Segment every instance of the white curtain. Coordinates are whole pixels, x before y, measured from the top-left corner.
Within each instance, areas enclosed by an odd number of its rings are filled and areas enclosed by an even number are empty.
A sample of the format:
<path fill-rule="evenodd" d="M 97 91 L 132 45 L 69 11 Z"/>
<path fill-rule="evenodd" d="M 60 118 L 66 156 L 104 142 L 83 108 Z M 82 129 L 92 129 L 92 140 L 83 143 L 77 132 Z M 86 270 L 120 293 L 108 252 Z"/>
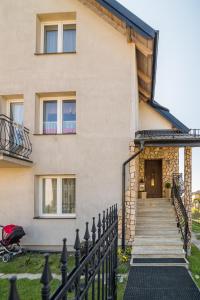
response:
<path fill-rule="evenodd" d="M 18 124 L 23 125 L 23 119 L 24 111 L 24 107 L 23 103 L 11 103 L 10 108 L 10 116 L 13 121 Z"/>
<path fill-rule="evenodd" d="M 74 29 L 67 29 L 65 30 L 64 28 L 63 35 L 63 51 L 66 52 L 75 52 L 76 50 L 76 30 Z"/>

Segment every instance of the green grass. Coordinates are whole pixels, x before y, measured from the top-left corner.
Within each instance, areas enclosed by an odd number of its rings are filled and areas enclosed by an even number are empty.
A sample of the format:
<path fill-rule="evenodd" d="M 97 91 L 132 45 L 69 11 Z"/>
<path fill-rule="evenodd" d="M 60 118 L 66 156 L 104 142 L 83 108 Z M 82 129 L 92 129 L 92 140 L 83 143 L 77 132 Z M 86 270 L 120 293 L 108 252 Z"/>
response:
<path fill-rule="evenodd" d="M 198 223 L 194 221 L 192 223 L 192 231 L 196 233 L 200 233 L 200 223 Z"/>
<path fill-rule="evenodd" d="M 38 273 L 42 273 L 43 268 L 44 264 L 44 255 L 40 254 L 32 253 L 27 253 L 27 254 L 16 257 L 8 263 L 4 263 L 0 260 L 0 273 L 9 274 L 31 273 L 34 274 Z M 20 295 L 20 300 L 39 300 L 41 299 L 40 295 L 41 291 L 41 285 L 39 280 L 34 280 L 22 279 L 17 281 L 17 285 L 18 291 Z M 50 254 L 49 259 L 51 271 L 56 274 L 60 274 L 60 254 Z M 8 279 L 0 279 L 0 300 L 8 300 L 9 283 Z M 127 274 L 129 271 L 129 261 L 123 262 L 119 258 L 118 274 Z M 118 282 L 118 300 L 122 300 L 127 282 L 127 278 L 124 278 L 122 283 Z M 74 266 L 74 256 L 70 255 L 68 258 L 68 271 L 72 270 Z M 59 285 L 59 280 L 53 280 L 51 284 L 51 292 L 55 290 Z M 74 293 L 68 295 L 68 300 L 73 299 Z M 89 294 L 89 300 L 91 300 L 91 288 Z"/>
<path fill-rule="evenodd" d="M 200 277 L 200 251 L 196 246 L 192 245 L 192 252 L 190 257 L 188 258 L 189 262 L 189 268 L 192 273 L 193 277 L 199 288 L 200 288 L 200 278 L 196 280 L 195 275 L 198 275 Z"/>
<path fill-rule="evenodd" d="M 18 280 L 17 282 L 17 286 L 20 298 L 20 300 L 41 300 L 40 293 L 41 295 L 41 285 L 39 281 L 40 280 L 32 280 L 24 279 L 22 280 Z M 9 281 L 5 279 L 6 280 L 0 280 L 0 292 L 1 290 L 0 299 L 3 300 L 7 300 L 8 298 L 9 285 Z M 59 283 L 59 281 L 58 280 L 54 280 L 52 281 L 51 290 L 53 291 L 58 287 Z"/>
<path fill-rule="evenodd" d="M 44 264 L 44 255 L 40 254 L 32 253 L 15 257 L 9 262 L 7 263 L 0 261 L 0 273 L 10 274 L 13 273 L 34 273 L 32 274 L 38 273 L 42 273 L 43 268 Z M 60 274 L 60 254 L 50 254 L 49 259 L 51 269 L 52 273 Z M 68 269 L 69 271 L 73 269 L 74 263 L 74 256 L 70 255 L 68 258 Z"/>

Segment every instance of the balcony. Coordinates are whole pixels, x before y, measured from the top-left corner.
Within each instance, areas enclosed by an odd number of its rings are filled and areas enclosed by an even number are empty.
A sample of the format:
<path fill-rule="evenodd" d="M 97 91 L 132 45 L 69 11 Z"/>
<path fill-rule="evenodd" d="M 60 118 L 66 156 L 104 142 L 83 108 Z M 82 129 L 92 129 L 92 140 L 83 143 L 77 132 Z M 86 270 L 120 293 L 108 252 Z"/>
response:
<path fill-rule="evenodd" d="M 4 115 L 0 113 L 0 168 L 7 167 L 28 167 L 32 166 L 32 161 L 30 160 L 30 156 L 32 152 L 32 145 L 30 141 L 29 134 L 29 130 L 25 127 L 21 125 L 14 123 L 11 119 Z"/>
<path fill-rule="evenodd" d="M 144 142 L 146 146 L 176 146 L 180 147 L 180 146 L 184 147 L 187 146 L 196 147 L 200 147 L 200 129 L 191 129 L 186 132 L 182 132 L 178 130 L 144 130 L 136 132 L 135 137 L 135 143 L 137 144 L 143 142 Z"/>

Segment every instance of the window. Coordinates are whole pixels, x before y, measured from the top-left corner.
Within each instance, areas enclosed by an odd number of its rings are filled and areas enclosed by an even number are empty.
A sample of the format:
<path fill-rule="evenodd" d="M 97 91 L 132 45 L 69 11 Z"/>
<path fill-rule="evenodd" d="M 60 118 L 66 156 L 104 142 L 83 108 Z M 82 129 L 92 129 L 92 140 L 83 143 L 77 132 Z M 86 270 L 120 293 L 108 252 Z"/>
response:
<path fill-rule="evenodd" d="M 58 27 L 57 25 L 53 25 L 51 26 L 44 26 L 44 52 L 47 53 L 53 53 L 57 52 L 58 34 Z"/>
<path fill-rule="evenodd" d="M 42 23 L 41 44 L 42 48 L 42 52 L 47 53 L 69 53 L 76 52 L 76 24 L 70 24 L 67 22 L 59 22 L 55 23 L 49 22 Z"/>
<path fill-rule="evenodd" d="M 75 190 L 75 178 L 68 176 L 41 176 L 40 179 L 40 216 L 52 217 L 57 216 L 63 217 L 70 216 L 75 216 L 75 197 L 76 199 Z"/>
<path fill-rule="evenodd" d="M 51 99 L 53 98 L 46 99 L 42 99 L 41 104 L 41 125 L 41 133 L 46 134 L 72 134 L 76 133 L 76 101 L 72 99 L 63 99 L 59 97 L 56 99 Z"/>

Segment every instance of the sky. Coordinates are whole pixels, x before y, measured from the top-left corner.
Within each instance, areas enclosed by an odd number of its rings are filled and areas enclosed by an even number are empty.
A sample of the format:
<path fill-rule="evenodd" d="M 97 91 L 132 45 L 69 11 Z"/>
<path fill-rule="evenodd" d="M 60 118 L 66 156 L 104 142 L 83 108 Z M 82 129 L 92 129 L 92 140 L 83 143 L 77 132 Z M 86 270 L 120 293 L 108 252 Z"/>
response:
<path fill-rule="evenodd" d="M 200 37 L 200 0 L 117 0 L 145 22 L 155 29 L 159 31 L 159 39 L 158 58 L 156 82 L 155 100 L 161 104 L 169 108 L 171 112 L 186 125 L 190 128 L 200 128 Z M 193 148 L 192 187 L 193 191 L 200 189 L 200 148 Z M 183 151 L 181 151 L 180 158 L 180 171 L 183 172 Z"/>

